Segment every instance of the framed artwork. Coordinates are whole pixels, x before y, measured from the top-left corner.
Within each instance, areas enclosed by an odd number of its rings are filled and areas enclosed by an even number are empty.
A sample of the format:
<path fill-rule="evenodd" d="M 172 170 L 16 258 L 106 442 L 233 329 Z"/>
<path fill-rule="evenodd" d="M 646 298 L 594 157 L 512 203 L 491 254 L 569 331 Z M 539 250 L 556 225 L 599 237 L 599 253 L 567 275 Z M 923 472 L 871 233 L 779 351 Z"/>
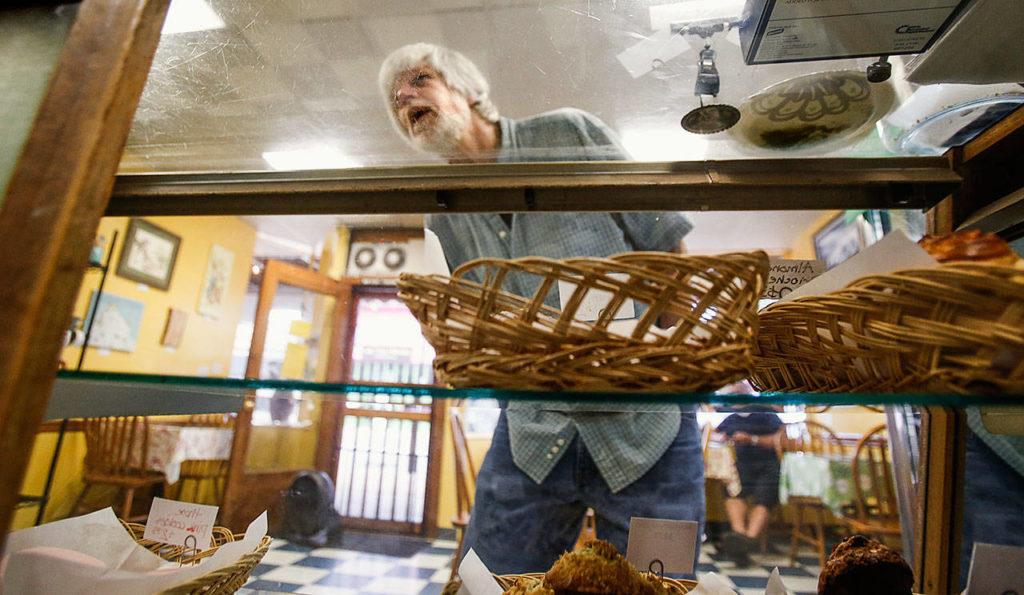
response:
<path fill-rule="evenodd" d="M 218 318 L 222 312 L 232 268 L 234 256 L 232 252 L 215 244 L 211 248 L 209 259 L 200 291 L 199 302 L 197 310 L 201 315 L 212 318 Z"/>
<path fill-rule="evenodd" d="M 163 290 L 168 290 L 180 243 L 180 237 L 142 219 L 134 218 L 130 220 L 126 236 L 116 271 L 116 275 Z"/>
<path fill-rule="evenodd" d="M 144 311 L 143 302 L 105 292 L 100 294 L 97 301 L 96 292 L 93 292 L 86 320 L 93 322 L 85 329 L 88 336 L 88 347 L 129 352 L 135 351 Z M 96 313 L 94 319 L 92 313 L 95 308 Z"/>
<path fill-rule="evenodd" d="M 178 309 L 170 308 L 168 314 L 163 334 L 161 340 L 161 345 L 166 347 L 177 348 L 179 347 L 183 338 L 188 316 L 187 312 Z"/>
<path fill-rule="evenodd" d="M 826 270 L 830 269 L 854 255 L 871 242 L 865 237 L 866 229 L 866 222 L 862 214 L 853 215 L 842 212 L 828 222 L 812 236 L 817 259 L 825 260 Z"/>

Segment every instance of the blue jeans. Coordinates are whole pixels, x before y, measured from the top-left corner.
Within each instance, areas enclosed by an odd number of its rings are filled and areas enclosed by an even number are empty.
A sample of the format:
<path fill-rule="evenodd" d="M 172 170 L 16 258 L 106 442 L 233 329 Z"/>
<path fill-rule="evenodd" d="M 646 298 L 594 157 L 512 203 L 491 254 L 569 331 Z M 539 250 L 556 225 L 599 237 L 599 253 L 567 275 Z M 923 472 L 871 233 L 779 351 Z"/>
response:
<path fill-rule="evenodd" d="M 694 412 L 684 412 L 678 436 L 655 465 L 637 481 L 616 493 L 611 492 L 578 436 L 572 441 L 563 457 L 545 480 L 539 485 L 515 466 L 510 450 L 507 421 L 503 410 L 499 419 L 490 448 L 478 473 L 474 505 L 464 539 L 463 555 L 472 547 L 492 573 L 513 574 L 546 571 L 563 552 L 571 549 L 579 535 L 587 508 L 594 508 L 597 537 L 610 542 L 625 556 L 630 517 L 641 517 L 699 521 L 698 538 L 703 532 L 705 506 L 703 458 Z"/>
<path fill-rule="evenodd" d="M 965 589 L 974 541 L 999 545 L 1024 546 L 1024 478 L 1002 459 L 972 431 L 967 438 L 965 464 L 962 546 L 960 564 L 960 590 Z"/>

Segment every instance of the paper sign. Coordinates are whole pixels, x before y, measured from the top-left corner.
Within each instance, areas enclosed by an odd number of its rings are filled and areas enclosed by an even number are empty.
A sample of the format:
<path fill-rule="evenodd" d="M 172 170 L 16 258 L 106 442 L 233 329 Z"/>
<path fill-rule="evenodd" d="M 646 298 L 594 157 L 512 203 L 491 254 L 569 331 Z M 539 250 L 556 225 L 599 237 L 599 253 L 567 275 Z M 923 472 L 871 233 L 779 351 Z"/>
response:
<path fill-rule="evenodd" d="M 287 343 L 285 354 L 280 373 L 281 377 L 288 379 L 302 380 L 305 376 L 305 366 L 307 357 L 308 347 L 306 344 L 298 343 Z"/>
<path fill-rule="evenodd" d="M 1024 547 L 987 544 L 975 542 L 972 557 L 965 594 L 970 595 L 981 595 L 1013 593 L 1024 593 L 1024 572 L 1006 571 L 1010 569 L 1024 567 Z"/>
<path fill-rule="evenodd" d="M 186 538 L 191 535 L 195 536 L 197 548 L 201 551 L 209 548 L 214 524 L 218 510 L 217 506 L 206 505 L 176 501 L 155 497 L 146 523 L 146 529 L 143 538 L 174 545 L 185 545 Z"/>
<path fill-rule="evenodd" d="M 589 288 L 583 298 L 575 314 L 576 318 L 587 321 L 596 321 L 615 294 L 611 292 Z M 561 307 L 564 311 L 568 303 L 579 286 L 571 282 L 559 281 L 558 288 Z M 626 319 L 634 319 L 636 315 L 632 299 L 625 299 L 613 318 L 617 320 Z M 620 281 L 628 280 L 628 275 L 624 273 L 609 273 L 607 277 Z"/>
<path fill-rule="evenodd" d="M 776 300 L 784 297 L 797 288 L 825 272 L 826 264 L 824 260 L 802 260 L 775 258 L 770 258 L 769 265 L 769 274 L 763 298 Z"/>
<path fill-rule="evenodd" d="M 909 239 L 900 231 L 896 230 L 885 236 L 878 242 L 864 249 L 846 261 L 789 293 L 779 301 L 786 301 L 808 295 L 819 295 L 842 289 L 851 282 L 867 275 L 885 274 L 904 269 L 934 267 L 939 264 L 925 250 Z"/>
<path fill-rule="evenodd" d="M 502 595 L 503 590 L 472 548 L 464 556 L 459 568 L 458 574 L 463 583 L 456 595 Z"/>
<path fill-rule="evenodd" d="M 641 571 L 649 571 L 654 560 L 660 560 L 664 573 L 674 573 L 687 574 L 693 572 L 697 540 L 698 525 L 697 521 L 686 521 L 632 517 L 630 523 L 626 559 Z M 655 571 L 659 566 L 655 562 Z"/>

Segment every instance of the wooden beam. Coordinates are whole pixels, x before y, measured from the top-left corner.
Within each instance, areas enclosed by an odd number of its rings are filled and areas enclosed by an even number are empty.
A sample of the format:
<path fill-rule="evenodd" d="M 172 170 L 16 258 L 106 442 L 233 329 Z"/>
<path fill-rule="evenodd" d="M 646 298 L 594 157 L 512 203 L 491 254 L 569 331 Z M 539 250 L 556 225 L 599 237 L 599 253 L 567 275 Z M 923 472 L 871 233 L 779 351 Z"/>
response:
<path fill-rule="evenodd" d="M 107 205 L 121 154 L 157 44 L 169 0 L 85 0 L 67 37 L 33 125 L 11 177 L 0 213 L 0 275 L 0 429 L 0 451 L 5 457 L 0 469 L 0 550 L 5 542 L 32 447 L 55 377 L 64 332 L 70 321 L 75 296 L 86 268 L 88 253 L 101 217 Z"/>

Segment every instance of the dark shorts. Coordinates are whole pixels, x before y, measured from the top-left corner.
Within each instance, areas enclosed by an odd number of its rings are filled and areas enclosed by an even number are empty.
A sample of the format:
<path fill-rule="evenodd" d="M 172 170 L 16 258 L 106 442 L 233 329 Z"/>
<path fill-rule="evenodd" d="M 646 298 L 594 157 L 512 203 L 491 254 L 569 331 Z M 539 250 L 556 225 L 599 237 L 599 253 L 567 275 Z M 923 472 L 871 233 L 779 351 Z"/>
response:
<path fill-rule="evenodd" d="M 736 455 L 736 466 L 741 485 L 741 492 L 738 497 L 751 500 L 756 504 L 771 508 L 778 504 L 779 496 L 780 462 L 774 450 L 760 447 L 737 445 L 735 449 Z"/>

